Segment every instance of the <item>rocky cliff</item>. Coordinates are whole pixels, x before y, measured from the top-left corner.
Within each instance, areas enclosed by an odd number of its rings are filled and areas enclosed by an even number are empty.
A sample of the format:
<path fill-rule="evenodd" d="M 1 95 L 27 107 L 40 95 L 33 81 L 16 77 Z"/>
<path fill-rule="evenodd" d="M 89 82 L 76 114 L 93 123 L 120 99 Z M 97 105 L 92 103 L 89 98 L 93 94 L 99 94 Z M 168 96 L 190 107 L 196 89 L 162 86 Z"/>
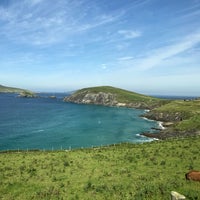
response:
<path fill-rule="evenodd" d="M 158 134 L 146 133 L 142 134 L 149 137 L 159 138 L 160 139 L 165 139 L 171 137 L 184 137 L 189 136 L 200 135 L 200 100 L 196 99 L 197 100 L 193 100 L 187 101 L 181 100 L 173 101 L 156 109 L 154 109 L 144 115 L 144 117 L 158 121 L 162 121 L 164 126 L 168 128 L 163 130 Z"/>
<path fill-rule="evenodd" d="M 137 108 L 146 109 L 150 109 L 155 107 L 158 106 L 159 102 L 161 102 L 160 100 L 155 98 L 139 94 L 127 91 L 120 89 L 107 86 L 103 86 L 105 87 L 86 88 L 78 91 L 68 97 L 65 97 L 64 100 L 66 102 L 71 102 L 81 104 L 91 104 L 98 105 L 111 106 L 126 107 Z"/>
<path fill-rule="evenodd" d="M 169 111 L 165 112 L 159 111 L 161 112 L 155 111 L 149 111 L 151 112 L 145 113 L 144 117 L 146 117 L 146 118 L 158 121 L 167 122 L 175 122 L 182 121 L 184 117 L 184 114 L 180 112 L 171 112 Z"/>
<path fill-rule="evenodd" d="M 74 94 L 68 97 L 65 97 L 64 100 L 66 102 L 71 102 L 81 104 L 91 104 L 102 105 L 113 106 L 117 104 L 118 102 L 116 100 L 116 95 L 109 93 L 100 92 L 98 93 L 92 93 L 88 91 L 84 91 L 77 94 Z"/>

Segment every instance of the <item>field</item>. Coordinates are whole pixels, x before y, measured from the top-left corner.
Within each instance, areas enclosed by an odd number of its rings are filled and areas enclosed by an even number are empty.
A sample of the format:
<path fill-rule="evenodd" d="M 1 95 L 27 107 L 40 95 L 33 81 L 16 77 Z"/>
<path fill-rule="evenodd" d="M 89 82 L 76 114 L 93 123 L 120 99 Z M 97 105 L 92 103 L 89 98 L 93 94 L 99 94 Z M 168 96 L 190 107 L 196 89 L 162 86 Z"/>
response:
<path fill-rule="evenodd" d="M 126 199 L 170 200 L 170 192 L 174 190 L 184 195 L 189 199 L 200 199 L 200 182 L 185 181 L 185 173 L 192 169 L 200 170 L 200 136 L 178 139 L 160 141 L 155 141 L 150 143 L 138 144 L 121 144 L 89 149 L 80 149 L 68 151 L 52 151 L 46 152 L 40 151 L 24 152 L 0 152 L 0 199 L 4 200 L 9 199 L 9 200 L 48 199 Z"/>

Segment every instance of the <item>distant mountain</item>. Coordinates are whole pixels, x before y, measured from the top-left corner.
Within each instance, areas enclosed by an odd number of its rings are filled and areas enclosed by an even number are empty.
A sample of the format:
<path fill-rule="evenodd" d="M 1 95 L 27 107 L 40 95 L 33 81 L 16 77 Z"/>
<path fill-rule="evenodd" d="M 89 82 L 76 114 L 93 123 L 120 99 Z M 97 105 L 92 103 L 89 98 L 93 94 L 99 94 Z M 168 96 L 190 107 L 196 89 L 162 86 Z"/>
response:
<path fill-rule="evenodd" d="M 9 87 L 1 85 L 0 86 L 0 93 L 18 93 L 20 97 L 36 97 L 36 94 L 34 92 L 27 90 L 13 87 Z"/>
<path fill-rule="evenodd" d="M 110 106 L 129 107 L 138 108 L 151 109 L 159 106 L 168 102 L 169 101 L 165 100 L 140 94 L 133 92 L 113 87 L 109 86 L 101 86 L 99 87 L 94 87 L 81 89 L 69 96 L 64 98 L 64 101 L 68 102 L 72 102 L 82 104 L 90 104 L 101 105 Z"/>

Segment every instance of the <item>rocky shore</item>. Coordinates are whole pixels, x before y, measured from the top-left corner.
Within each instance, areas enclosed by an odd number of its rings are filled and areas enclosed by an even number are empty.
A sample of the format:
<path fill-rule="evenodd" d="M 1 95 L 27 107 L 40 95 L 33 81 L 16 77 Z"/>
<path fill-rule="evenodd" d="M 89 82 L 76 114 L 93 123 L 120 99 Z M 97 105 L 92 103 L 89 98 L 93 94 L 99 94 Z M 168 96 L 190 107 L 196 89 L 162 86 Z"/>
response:
<path fill-rule="evenodd" d="M 160 140 L 164 140 L 169 138 L 173 138 L 188 137 L 199 135 L 197 132 L 178 132 L 171 130 L 163 130 L 158 133 L 141 133 L 140 135 L 151 138 L 159 139 Z"/>
<path fill-rule="evenodd" d="M 200 131 L 196 130 L 189 130 L 191 131 L 185 130 L 181 130 L 176 129 L 176 125 L 184 120 L 184 115 L 183 115 L 179 112 L 158 112 L 153 110 L 149 112 L 148 112 L 143 115 L 145 118 L 157 121 L 162 121 L 162 124 L 163 128 L 159 130 L 157 129 L 160 132 L 156 133 L 151 133 L 149 132 L 141 133 L 142 136 L 146 136 L 146 137 L 158 139 L 163 140 L 170 138 L 179 137 L 186 137 L 191 136 L 200 135 Z"/>

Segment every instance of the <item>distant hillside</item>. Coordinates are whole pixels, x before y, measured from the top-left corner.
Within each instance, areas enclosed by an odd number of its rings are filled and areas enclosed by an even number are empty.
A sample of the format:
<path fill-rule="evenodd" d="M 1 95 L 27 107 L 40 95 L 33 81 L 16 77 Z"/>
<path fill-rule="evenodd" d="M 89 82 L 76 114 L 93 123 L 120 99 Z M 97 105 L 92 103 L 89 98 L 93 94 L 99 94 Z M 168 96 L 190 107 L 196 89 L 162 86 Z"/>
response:
<path fill-rule="evenodd" d="M 100 87 L 96 87 L 86 88 L 79 90 L 70 96 L 64 98 L 64 101 L 68 102 L 72 102 L 82 104 L 90 104 L 101 105 L 110 106 L 129 107 L 138 108 L 151 109 L 157 107 L 161 105 L 169 102 L 169 101 L 144 95 L 129 91 L 109 86 L 102 86 Z"/>
<path fill-rule="evenodd" d="M 34 97 L 36 96 L 34 92 L 27 90 L 13 87 L 9 87 L 1 85 L 0 86 L 0 93 L 16 93 L 20 94 L 20 97 Z"/>
<path fill-rule="evenodd" d="M 26 90 L 18 88 L 13 87 L 9 87 L 1 85 L 0 86 L 0 92 L 3 93 L 18 93 L 26 91 Z"/>

